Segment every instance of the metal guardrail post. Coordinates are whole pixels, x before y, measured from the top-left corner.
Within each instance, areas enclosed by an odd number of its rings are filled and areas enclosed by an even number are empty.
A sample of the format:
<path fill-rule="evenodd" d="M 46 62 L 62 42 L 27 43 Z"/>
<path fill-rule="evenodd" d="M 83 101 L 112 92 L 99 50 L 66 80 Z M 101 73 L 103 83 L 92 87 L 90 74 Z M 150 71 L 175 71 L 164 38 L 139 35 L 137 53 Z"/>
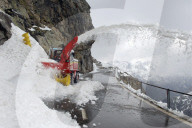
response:
<path fill-rule="evenodd" d="M 143 93 L 143 87 L 142 84 L 144 83 L 141 83 L 141 93 Z"/>
<path fill-rule="evenodd" d="M 167 89 L 167 106 L 170 110 L 170 91 L 171 90 Z"/>

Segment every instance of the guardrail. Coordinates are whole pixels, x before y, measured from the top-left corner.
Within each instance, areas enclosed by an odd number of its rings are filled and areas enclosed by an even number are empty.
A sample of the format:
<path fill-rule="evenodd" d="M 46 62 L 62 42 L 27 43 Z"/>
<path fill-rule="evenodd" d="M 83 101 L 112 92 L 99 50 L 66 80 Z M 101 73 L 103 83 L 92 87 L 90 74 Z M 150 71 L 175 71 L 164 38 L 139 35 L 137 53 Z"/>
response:
<path fill-rule="evenodd" d="M 158 88 L 164 90 L 166 90 L 167 94 L 167 106 L 170 110 L 171 105 L 170 102 L 171 104 L 170 99 L 171 101 L 170 96 L 170 92 L 172 92 L 185 95 L 188 96 L 192 96 L 191 94 L 189 94 L 182 92 L 170 89 L 162 87 L 160 87 L 156 85 L 150 84 L 139 80 L 137 81 L 141 83 L 141 86 L 144 84 L 152 87 Z M 131 75 L 125 72 L 123 72 L 129 76 L 131 76 Z M 141 87 L 141 88 L 142 88 L 142 87 Z"/>

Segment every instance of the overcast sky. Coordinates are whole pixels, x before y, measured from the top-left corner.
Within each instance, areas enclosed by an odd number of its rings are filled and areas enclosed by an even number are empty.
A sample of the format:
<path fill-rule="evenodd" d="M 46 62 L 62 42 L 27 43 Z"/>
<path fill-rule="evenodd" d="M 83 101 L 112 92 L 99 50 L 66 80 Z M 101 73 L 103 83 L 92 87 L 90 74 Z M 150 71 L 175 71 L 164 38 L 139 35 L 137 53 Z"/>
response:
<path fill-rule="evenodd" d="M 93 21 L 94 26 L 97 27 L 105 25 L 119 24 L 129 22 L 150 23 L 158 23 L 166 27 L 173 29 L 178 29 L 190 31 L 192 30 L 192 0 L 139 0 L 87 0 L 88 2 L 91 6 L 92 7 L 91 14 Z"/>
<path fill-rule="evenodd" d="M 174 29 L 180 29 L 192 32 L 192 0 L 165 0 L 162 13 L 160 24 L 166 27 Z"/>

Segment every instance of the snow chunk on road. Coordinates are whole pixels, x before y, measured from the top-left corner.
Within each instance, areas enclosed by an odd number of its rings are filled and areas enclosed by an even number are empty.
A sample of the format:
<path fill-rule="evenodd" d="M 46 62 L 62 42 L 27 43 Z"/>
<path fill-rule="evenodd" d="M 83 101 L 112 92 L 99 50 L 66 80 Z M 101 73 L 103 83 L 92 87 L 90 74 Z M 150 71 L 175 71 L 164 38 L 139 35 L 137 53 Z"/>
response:
<path fill-rule="evenodd" d="M 63 86 L 63 85 L 55 81 L 54 76 L 55 72 L 57 72 L 57 70 L 49 69 L 44 69 L 44 68 L 40 63 L 34 70 L 36 71 L 37 75 L 37 76 L 35 79 L 33 76 L 33 81 L 35 81 L 32 91 L 33 90 L 35 94 L 42 99 L 48 99 L 52 100 L 57 99 L 61 100 L 65 98 L 67 98 L 78 105 L 82 105 L 85 104 L 90 101 L 91 102 L 92 102 L 98 99 L 97 98 L 95 95 L 95 92 L 100 90 L 104 89 L 104 87 L 100 82 L 96 81 L 81 81 L 78 83 L 74 85 L 67 86 Z M 42 59 L 40 60 L 44 60 L 46 59 Z M 49 61 L 48 58 L 47 61 Z"/>
<path fill-rule="evenodd" d="M 82 81 L 77 84 L 73 86 L 66 87 L 63 91 L 65 91 L 65 93 L 63 92 L 66 96 L 70 96 L 68 98 L 73 101 L 78 105 L 86 104 L 87 102 L 91 101 L 95 101 L 98 99 L 95 95 L 95 92 L 100 90 L 104 89 L 104 87 L 100 82 L 96 81 Z M 59 94 L 61 94 L 60 92 Z"/>
<path fill-rule="evenodd" d="M 104 87 L 100 82 L 96 81 L 81 81 L 78 83 L 74 85 L 66 86 L 61 85 L 63 84 L 58 83 L 52 78 L 50 77 L 51 72 L 54 72 L 50 70 L 45 70 L 47 71 L 40 71 L 39 76 L 35 81 L 37 82 L 33 85 L 35 85 L 33 89 L 37 95 L 43 99 L 52 99 L 50 100 L 56 99 L 60 99 L 67 98 L 78 105 L 82 105 L 85 104 L 90 101 L 92 102 L 98 99 L 97 98 L 95 95 L 95 92 L 100 90 L 104 89 Z M 50 73 L 48 73 L 49 71 Z"/>

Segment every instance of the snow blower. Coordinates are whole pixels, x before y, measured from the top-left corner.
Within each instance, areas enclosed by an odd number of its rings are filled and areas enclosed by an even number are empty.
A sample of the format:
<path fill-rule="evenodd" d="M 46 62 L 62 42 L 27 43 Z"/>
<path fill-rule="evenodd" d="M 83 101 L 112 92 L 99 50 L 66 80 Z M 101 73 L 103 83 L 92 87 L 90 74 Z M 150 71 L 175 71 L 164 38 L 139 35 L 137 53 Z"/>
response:
<path fill-rule="evenodd" d="M 48 68 L 52 68 L 57 69 L 61 72 L 60 73 L 55 75 L 55 79 L 56 81 L 61 83 L 66 86 L 73 85 L 73 84 L 78 82 L 79 78 L 78 63 L 78 59 L 77 61 L 74 57 L 74 53 L 71 52 L 72 50 L 75 46 L 78 40 L 78 37 L 76 37 L 66 45 L 63 49 L 59 48 L 51 48 L 49 52 L 50 52 L 49 54 L 50 58 L 56 60 L 57 62 L 58 63 L 46 62 L 41 62 L 44 66 L 44 67 Z"/>

